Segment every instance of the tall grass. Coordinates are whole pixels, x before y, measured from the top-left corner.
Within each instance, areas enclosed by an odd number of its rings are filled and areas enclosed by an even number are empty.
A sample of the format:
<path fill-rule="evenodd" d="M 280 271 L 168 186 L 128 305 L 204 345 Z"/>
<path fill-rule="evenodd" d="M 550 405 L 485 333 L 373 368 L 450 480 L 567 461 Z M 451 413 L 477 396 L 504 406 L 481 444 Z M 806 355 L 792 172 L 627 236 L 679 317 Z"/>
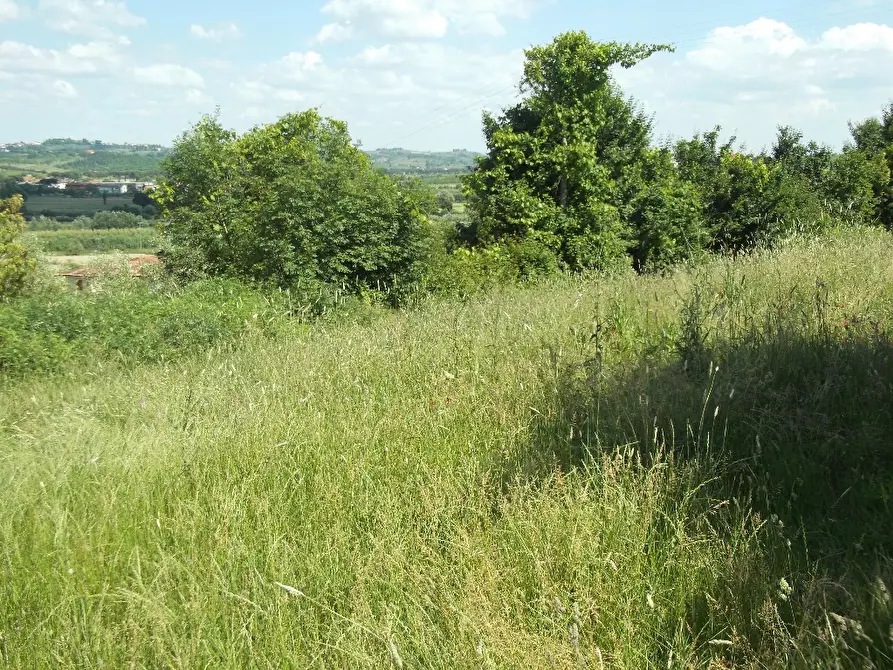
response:
<path fill-rule="evenodd" d="M 882 234 L 859 232 L 661 277 L 559 282 L 530 289 L 502 289 L 480 299 L 296 331 L 164 365 L 123 370 L 84 368 L 82 379 L 50 377 L 10 387 L 0 403 L 0 651 L 10 667 L 431 667 L 665 668 L 670 667 L 890 667 L 893 657 L 890 436 L 893 432 L 889 322 L 893 314 L 893 241 Z"/>

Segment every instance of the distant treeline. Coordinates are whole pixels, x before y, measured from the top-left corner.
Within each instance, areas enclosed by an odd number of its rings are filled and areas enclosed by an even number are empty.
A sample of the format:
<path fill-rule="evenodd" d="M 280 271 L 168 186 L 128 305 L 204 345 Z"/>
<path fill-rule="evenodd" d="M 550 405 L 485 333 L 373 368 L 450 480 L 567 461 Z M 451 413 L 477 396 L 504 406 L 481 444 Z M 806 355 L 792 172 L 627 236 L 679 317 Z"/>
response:
<path fill-rule="evenodd" d="M 133 252 L 142 251 L 153 254 L 159 246 L 159 238 L 154 225 L 141 229 L 124 229 L 102 230 L 76 229 L 32 232 L 27 236 L 36 248 L 48 253 L 71 255 L 106 253 L 117 251 L 124 252 Z"/>

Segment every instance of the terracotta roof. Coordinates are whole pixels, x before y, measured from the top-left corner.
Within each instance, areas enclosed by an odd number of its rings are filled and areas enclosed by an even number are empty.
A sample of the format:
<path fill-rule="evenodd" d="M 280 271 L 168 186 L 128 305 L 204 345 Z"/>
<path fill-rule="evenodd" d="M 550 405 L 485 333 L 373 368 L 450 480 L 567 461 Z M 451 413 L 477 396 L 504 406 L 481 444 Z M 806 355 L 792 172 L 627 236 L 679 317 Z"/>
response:
<path fill-rule="evenodd" d="M 129 261 L 132 273 L 136 276 L 141 276 L 141 271 L 144 266 L 160 264 L 161 262 L 159 258 L 155 255 L 149 254 L 142 254 L 130 256 Z"/>
<path fill-rule="evenodd" d="M 143 268 L 149 265 L 157 265 L 162 262 L 156 255 L 150 254 L 138 254 L 127 257 L 132 276 L 141 277 Z M 87 278 L 98 277 L 102 273 L 94 268 L 79 268 L 77 269 L 60 273 L 60 276 L 66 277 Z"/>

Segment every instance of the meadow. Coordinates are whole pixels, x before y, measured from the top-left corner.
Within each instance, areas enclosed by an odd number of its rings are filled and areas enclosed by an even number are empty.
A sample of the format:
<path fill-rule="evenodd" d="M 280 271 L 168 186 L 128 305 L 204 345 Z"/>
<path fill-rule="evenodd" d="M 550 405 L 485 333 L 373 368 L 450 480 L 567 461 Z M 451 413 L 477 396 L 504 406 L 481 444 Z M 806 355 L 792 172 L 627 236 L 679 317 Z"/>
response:
<path fill-rule="evenodd" d="M 96 355 L 46 375 L 8 381 L 0 393 L 0 649 L 9 667 L 687 668 L 890 667 L 893 662 L 893 538 L 891 522 L 893 405 L 893 237 L 877 230 L 849 229 L 736 258 L 718 258 L 660 275 L 549 279 L 532 286 L 502 286 L 475 298 L 424 301 L 418 308 L 397 312 L 361 306 L 310 322 L 243 308 L 244 324 L 278 323 L 274 330 L 230 325 L 228 339 L 171 360 L 134 365 Z M 138 340 L 140 330 L 123 330 L 118 341 Z"/>

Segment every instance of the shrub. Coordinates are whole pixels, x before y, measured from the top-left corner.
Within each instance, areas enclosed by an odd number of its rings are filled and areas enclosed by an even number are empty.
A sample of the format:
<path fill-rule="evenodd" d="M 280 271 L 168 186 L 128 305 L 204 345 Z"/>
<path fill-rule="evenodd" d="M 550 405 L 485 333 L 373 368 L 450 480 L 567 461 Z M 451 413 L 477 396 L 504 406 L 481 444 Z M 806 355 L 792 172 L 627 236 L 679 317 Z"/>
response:
<path fill-rule="evenodd" d="M 22 291 L 36 267 L 36 263 L 20 240 L 21 235 L 25 227 L 25 219 L 20 212 L 23 205 L 23 197 L 17 194 L 8 199 L 0 201 L 0 299 L 7 299 L 15 296 Z"/>
<path fill-rule="evenodd" d="M 58 370 L 71 360 L 115 360 L 128 365 L 172 360 L 213 345 L 228 345 L 236 342 L 245 331 L 275 332 L 284 308 L 282 304 L 235 280 L 215 279 L 200 281 L 170 292 L 152 291 L 144 282 L 111 278 L 103 281 L 101 293 L 73 292 L 52 287 L 25 295 L 0 306 L 0 371 L 10 376 Z"/>
<path fill-rule="evenodd" d="M 165 181 L 153 194 L 163 211 L 163 233 L 167 240 L 166 261 L 174 271 L 189 278 L 207 275 L 231 276 L 286 288 L 301 282 L 322 281 L 354 291 L 385 290 L 396 284 L 408 284 L 417 278 L 425 246 L 423 205 L 413 184 L 402 184 L 374 170 L 368 158 L 353 145 L 344 122 L 321 118 L 314 109 L 303 113 L 288 115 L 273 124 L 256 128 L 240 137 L 222 128 L 215 118 L 206 118 L 178 139 L 171 155 L 164 163 Z"/>

